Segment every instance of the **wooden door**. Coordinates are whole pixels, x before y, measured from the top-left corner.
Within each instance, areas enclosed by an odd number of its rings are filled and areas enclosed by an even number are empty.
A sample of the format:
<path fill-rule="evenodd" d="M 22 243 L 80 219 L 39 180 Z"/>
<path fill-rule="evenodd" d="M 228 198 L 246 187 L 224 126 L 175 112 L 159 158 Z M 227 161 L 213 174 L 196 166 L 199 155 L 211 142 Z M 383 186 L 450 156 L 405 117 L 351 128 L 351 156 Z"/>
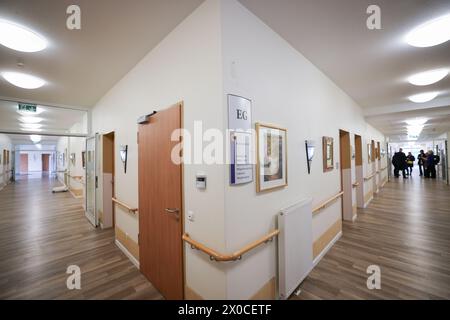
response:
<path fill-rule="evenodd" d="M 49 170 L 49 156 L 51 155 L 47 154 L 42 154 L 42 171 L 44 172 L 48 172 Z"/>
<path fill-rule="evenodd" d="M 27 173 L 28 171 L 28 154 L 20 154 L 20 172 Z"/>
<path fill-rule="evenodd" d="M 183 299 L 183 253 L 182 232 L 183 228 L 182 187 L 182 166 L 172 162 L 171 155 L 172 149 L 180 142 L 171 140 L 171 135 L 174 130 L 181 128 L 182 103 L 181 103 L 151 115 L 147 123 L 139 124 L 138 143 L 139 194 L 139 243 L 140 265 L 141 271 L 166 299 Z"/>

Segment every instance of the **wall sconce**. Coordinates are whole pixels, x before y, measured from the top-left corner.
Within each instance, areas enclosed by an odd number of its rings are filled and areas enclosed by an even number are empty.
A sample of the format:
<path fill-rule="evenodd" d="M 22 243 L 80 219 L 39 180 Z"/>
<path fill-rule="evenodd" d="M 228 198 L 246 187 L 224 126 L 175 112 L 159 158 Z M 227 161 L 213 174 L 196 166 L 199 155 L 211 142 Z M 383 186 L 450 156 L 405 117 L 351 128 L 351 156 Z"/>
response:
<path fill-rule="evenodd" d="M 352 144 L 351 146 L 351 158 L 354 159 L 355 159 L 355 148 Z"/>
<path fill-rule="evenodd" d="M 124 172 L 126 175 L 127 163 L 127 157 L 128 145 L 121 145 L 120 148 L 120 156 L 122 163 L 123 161 L 124 168 Z"/>
<path fill-rule="evenodd" d="M 382 148 L 380 152 L 380 153 L 383 158 L 386 154 L 386 150 Z"/>
<path fill-rule="evenodd" d="M 72 164 L 73 165 L 75 165 L 75 153 L 71 153 L 69 157 Z"/>
<path fill-rule="evenodd" d="M 315 142 L 311 140 L 305 140 L 306 154 L 307 158 L 307 162 L 308 174 L 310 174 L 311 168 L 311 163 L 313 159 L 315 151 Z"/>

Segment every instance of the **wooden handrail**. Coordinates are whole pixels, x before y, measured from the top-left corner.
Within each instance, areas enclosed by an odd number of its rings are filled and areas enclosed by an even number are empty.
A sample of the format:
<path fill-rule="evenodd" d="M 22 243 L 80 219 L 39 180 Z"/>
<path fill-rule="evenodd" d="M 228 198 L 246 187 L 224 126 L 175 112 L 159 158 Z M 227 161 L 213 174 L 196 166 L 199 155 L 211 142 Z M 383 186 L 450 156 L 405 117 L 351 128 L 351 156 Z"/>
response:
<path fill-rule="evenodd" d="M 326 207 L 331 203 L 337 199 L 343 196 L 344 192 L 342 191 L 332 197 L 326 201 L 315 207 L 312 211 L 313 215 L 314 214 L 320 211 Z"/>
<path fill-rule="evenodd" d="M 129 206 L 123 202 L 114 197 L 113 196 L 112 201 L 115 203 L 120 206 L 121 206 L 129 211 L 130 213 L 135 214 L 138 210 L 138 208 L 133 208 Z"/>
<path fill-rule="evenodd" d="M 382 168 L 379 170 L 383 171 L 387 169 L 387 166 Z"/>
<path fill-rule="evenodd" d="M 232 261 L 241 260 L 242 255 L 250 251 L 264 243 L 272 241 L 274 237 L 278 235 L 281 232 L 277 229 L 276 229 L 258 240 L 251 243 L 237 251 L 231 254 L 222 254 L 192 239 L 187 233 L 183 234 L 182 238 L 185 242 L 189 243 L 192 249 L 196 249 L 205 253 L 209 256 L 211 261 Z"/>
<path fill-rule="evenodd" d="M 361 184 L 358 182 L 356 182 L 352 184 L 352 187 L 355 188 L 359 186 Z"/>
<path fill-rule="evenodd" d="M 377 173 L 376 172 L 374 173 L 373 174 L 369 176 L 364 178 L 365 181 L 367 181 L 373 178 Z"/>

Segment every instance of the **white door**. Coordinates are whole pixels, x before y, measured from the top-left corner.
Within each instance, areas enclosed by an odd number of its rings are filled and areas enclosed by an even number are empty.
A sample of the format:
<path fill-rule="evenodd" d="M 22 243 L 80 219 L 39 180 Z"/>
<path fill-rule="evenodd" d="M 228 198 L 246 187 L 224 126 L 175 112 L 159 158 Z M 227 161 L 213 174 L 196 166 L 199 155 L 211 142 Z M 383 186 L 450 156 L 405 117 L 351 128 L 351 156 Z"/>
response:
<path fill-rule="evenodd" d="M 96 193 L 97 184 L 96 163 L 96 136 L 86 139 L 86 152 L 85 156 L 86 166 L 86 186 L 85 190 L 86 194 L 85 198 L 86 200 L 86 216 L 91 223 L 96 227 L 97 226 Z"/>

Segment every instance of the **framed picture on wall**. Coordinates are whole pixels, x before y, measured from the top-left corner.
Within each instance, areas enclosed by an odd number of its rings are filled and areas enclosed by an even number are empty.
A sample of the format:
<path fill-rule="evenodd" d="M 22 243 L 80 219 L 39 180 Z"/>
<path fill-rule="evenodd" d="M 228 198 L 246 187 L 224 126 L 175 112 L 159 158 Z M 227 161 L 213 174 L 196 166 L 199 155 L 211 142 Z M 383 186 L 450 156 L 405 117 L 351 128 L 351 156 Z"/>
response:
<path fill-rule="evenodd" d="M 271 125 L 256 123 L 257 147 L 257 184 L 256 182 L 257 192 L 262 192 L 287 186 L 287 129 Z"/>
<path fill-rule="evenodd" d="M 323 145 L 323 171 L 326 172 L 330 171 L 334 169 L 334 145 L 333 138 L 331 137 L 323 137 L 323 141 L 322 139 Z"/>
<path fill-rule="evenodd" d="M 368 163 L 371 163 L 372 155 L 372 146 L 370 142 L 368 145 L 367 143 L 367 149 L 368 159 Z"/>

